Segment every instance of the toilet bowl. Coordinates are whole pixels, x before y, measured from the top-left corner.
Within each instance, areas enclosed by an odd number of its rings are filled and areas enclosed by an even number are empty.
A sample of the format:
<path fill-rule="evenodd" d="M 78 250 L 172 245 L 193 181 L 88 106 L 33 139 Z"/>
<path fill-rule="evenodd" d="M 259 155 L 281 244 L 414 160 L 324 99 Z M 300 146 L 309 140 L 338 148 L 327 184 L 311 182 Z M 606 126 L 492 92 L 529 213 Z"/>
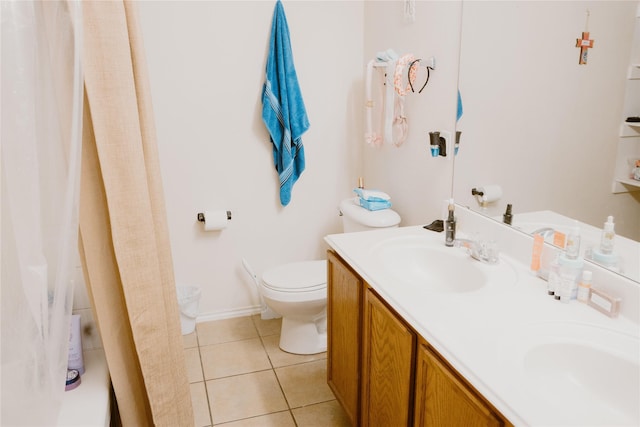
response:
<path fill-rule="evenodd" d="M 326 315 L 327 293 L 326 274 L 327 268 L 325 260 L 288 263 L 266 270 L 263 274 L 260 286 L 260 292 L 267 306 L 282 316 L 282 322 L 279 347 L 284 351 L 296 354 L 313 354 L 326 351 L 327 344 L 326 331 Z"/>
<path fill-rule="evenodd" d="M 243 260 L 244 267 L 252 277 L 264 304 L 261 311 L 263 319 L 274 318 L 274 312 L 282 316 L 282 322 L 279 347 L 284 351 L 296 354 L 313 354 L 327 351 L 327 316 L 326 312 L 327 298 L 327 269 L 326 260 L 306 261 L 289 263 L 273 267 L 264 272 L 261 280 L 253 273 L 245 260 Z M 390 209 L 375 211 L 369 211 L 359 206 L 356 199 L 343 200 L 339 206 L 344 232 L 361 231 L 381 228 L 398 227 L 401 217 L 394 211 Z"/>

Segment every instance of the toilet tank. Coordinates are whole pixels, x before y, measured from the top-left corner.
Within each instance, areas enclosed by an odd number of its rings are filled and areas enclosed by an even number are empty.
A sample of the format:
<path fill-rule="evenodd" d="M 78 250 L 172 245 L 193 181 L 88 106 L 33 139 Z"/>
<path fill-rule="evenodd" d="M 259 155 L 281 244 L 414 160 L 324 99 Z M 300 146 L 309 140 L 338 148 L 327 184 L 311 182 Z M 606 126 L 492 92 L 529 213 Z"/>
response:
<path fill-rule="evenodd" d="M 375 211 L 370 211 L 358 205 L 357 198 L 344 199 L 340 204 L 340 211 L 342 215 L 343 228 L 343 232 L 350 232 L 370 230 L 382 228 L 388 228 L 397 227 L 400 223 L 401 219 L 398 213 L 390 209 L 386 209 Z"/>

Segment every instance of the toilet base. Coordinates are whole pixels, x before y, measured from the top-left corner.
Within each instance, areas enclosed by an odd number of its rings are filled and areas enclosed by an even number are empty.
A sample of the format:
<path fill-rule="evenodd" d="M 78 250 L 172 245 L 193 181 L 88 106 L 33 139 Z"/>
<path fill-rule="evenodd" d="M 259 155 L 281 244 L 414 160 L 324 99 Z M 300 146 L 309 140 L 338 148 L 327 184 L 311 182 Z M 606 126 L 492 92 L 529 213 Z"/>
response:
<path fill-rule="evenodd" d="M 291 317 L 282 317 L 282 323 L 279 347 L 286 352 L 296 354 L 314 354 L 324 352 L 327 350 L 326 314 L 313 321 L 309 321 L 309 319 L 302 320 Z"/>

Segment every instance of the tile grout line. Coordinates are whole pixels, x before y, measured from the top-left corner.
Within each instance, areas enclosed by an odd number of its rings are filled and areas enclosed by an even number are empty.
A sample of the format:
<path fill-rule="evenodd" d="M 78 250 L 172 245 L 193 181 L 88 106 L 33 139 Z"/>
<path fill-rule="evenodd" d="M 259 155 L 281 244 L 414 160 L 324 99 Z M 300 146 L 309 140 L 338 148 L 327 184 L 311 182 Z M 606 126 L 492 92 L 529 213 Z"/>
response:
<path fill-rule="evenodd" d="M 207 383 L 204 372 L 204 367 L 202 359 L 201 352 L 200 339 L 196 328 L 196 340 L 200 365 L 205 393 L 205 397 L 207 405 L 208 412 L 209 418 L 209 427 L 214 425 L 213 421 L 213 417 L 211 412 L 211 408 Z"/>
<path fill-rule="evenodd" d="M 275 368 L 274 363 L 266 348 L 263 335 L 259 331 L 255 322 L 254 318 L 252 317 L 253 324 L 257 331 L 261 341 L 262 347 L 270 363 L 272 372 L 275 377 L 283 397 L 285 401 L 290 415 L 295 427 L 299 427 L 297 421 L 294 415 L 290 404 L 287 398 L 286 394 L 278 376 Z"/>

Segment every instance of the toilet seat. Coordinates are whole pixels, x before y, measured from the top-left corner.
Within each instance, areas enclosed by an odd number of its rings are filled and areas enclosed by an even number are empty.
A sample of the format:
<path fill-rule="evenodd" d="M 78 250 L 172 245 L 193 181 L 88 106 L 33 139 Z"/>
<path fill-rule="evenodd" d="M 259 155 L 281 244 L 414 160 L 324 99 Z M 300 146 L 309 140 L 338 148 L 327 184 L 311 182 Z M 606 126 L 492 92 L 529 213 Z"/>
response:
<path fill-rule="evenodd" d="M 326 260 L 319 260 L 317 261 L 307 261 L 290 263 L 278 266 L 268 270 L 262 275 L 262 282 L 264 287 L 277 292 L 290 293 L 311 292 L 325 289 L 327 285 L 327 281 L 326 277 L 327 269 Z"/>

